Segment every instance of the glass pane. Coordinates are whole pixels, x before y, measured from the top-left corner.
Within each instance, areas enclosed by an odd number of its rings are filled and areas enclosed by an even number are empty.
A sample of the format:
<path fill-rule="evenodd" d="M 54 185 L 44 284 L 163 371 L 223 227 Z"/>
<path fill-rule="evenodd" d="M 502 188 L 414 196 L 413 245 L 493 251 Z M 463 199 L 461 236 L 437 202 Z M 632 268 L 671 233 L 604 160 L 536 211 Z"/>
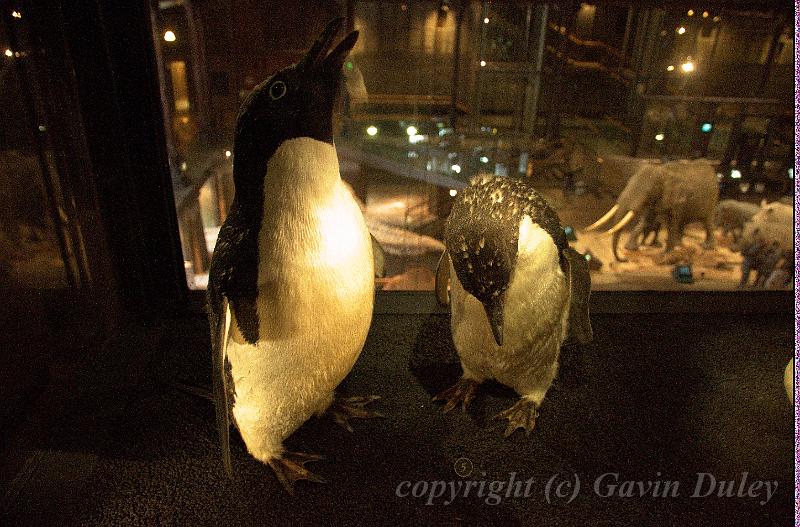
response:
<path fill-rule="evenodd" d="M 76 282 L 68 277 L 65 260 L 74 262 L 66 229 L 68 224 L 68 219 L 59 201 L 60 193 L 53 154 L 47 139 L 48 128 L 37 109 L 36 90 L 32 84 L 34 49 L 26 42 L 22 20 L 15 15 L 10 20 L 21 27 L 10 29 L 4 20 L 0 20 L 0 108 L 0 170 L 0 288 L 39 289 L 63 288 Z"/>
<path fill-rule="evenodd" d="M 385 251 L 383 275 L 375 280 L 381 290 L 431 290 L 443 242 L 444 225 L 452 206 L 472 177 L 483 173 L 526 180 L 543 195 L 558 214 L 573 246 L 589 258 L 594 289 L 684 289 L 791 288 L 793 165 L 792 24 L 757 5 L 693 11 L 625 3 L 571 5 L 560 3 L 453 1 L 390 2 L 353 0 L 339 10 L 282 8 L 279 24 L 267 8 L 254 5 L 228 7 L 220 3 L 160 2 L 153 29 L 160 59 L 165 113 L 170 130 L 170 152 L 189 284 L 200 289 L 206 283 L 209 255 L 233 197 L 230 151 L 238 104 L 255 84 L 299 58 L 327 19 L 342 14 L 361 35 L 343 70 L 345 101 L 335 127 L 342 177 L 360 201 L 368 226 Z"/>

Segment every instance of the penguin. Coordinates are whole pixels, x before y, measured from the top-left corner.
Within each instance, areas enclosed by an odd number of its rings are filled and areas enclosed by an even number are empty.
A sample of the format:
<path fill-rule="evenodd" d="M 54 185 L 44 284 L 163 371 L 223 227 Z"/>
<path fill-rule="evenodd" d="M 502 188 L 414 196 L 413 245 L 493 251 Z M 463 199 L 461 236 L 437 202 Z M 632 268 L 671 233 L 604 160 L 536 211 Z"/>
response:
<path fill-rule="evenodd" d="M 460 405 L 465 412 L 479 385 L 486 380 L 493 379 L 514 389 L 521 397 L 517 403 L 494 417 L 508 420 L 505 437 L 522 427 L 527 436 L 534 428 L 538 410 L 557 373 L 560 348 L 568 336 L 582 344 L 593 339 L 588 309 L 590 285 L 589 267 L 585 257 L 570 247 L 557 215 L 540 194 L 525 180 L 484 175 L 475 177 L 455 201 L 445 226 L 444 237 L 446 249 L 441 258 L 436 276 L 436 295 L 441 303 L 451 303 L 451 334 L 464 372 L 457 384 L 437 395 L 434 400 L 444 401 L 444 413 Z"/>
<path fill-rule="evenodd" d="M 342 64 L 359 36 L 352 31 L 329 52 L 344 19 L 332 20 L 299 63 L 288 67 L 256 86 L 243 102 L 237 118 L 233 150 L 233 176 L 236 194 L 229 214 L 221 229 L 211 262 L 207 298 L 213 361 L 213 396 L 225 471 L 232 476 L 229 442 L 230 423 L 236 426 L 250 455 L 270 467 L 290 495 L 297 480 L 325 481 L 305 467 L 306 462 L 322 459 L 316 454 L 286 452 L 282 442 L 311 417 L 331 410 L 337 422 L 352 431 L 347 418 L 378 416 L 364 406 L 378 396 L 335 398 L 334 390 L 354 366 L 365 341 L 372 315 L 374 296 L 372 242 L 360 209 L 340 177 L 337 155 L 334 145 L 332 115 L 339 92 Z"/>

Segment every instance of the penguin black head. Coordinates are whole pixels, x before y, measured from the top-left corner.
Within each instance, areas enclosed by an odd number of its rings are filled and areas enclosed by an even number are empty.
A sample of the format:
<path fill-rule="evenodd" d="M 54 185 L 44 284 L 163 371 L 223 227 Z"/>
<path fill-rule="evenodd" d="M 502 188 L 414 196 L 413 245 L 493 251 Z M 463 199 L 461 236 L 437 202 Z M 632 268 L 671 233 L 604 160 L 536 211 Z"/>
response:
<path fill-rule="evenodd" d="M 471 183 L 455 202 L 445 228 L 444 240 L 457 276 L 465 290 L 474 296 L 483 304 L 496 342 L 501 346 L 503 341 L 503 311 L 506 291 L 511 281 L 517 258 L 520 223 L 526 214 L 552 237 L 560 252 L 567 245 L 566 238 L 556 214 L 539 194 L 523 180 L 492 176 L 479 176 L 472 179 Z"/>
<path fill-rule="evenodd" d="M 284 140 L 301 137 L 308 137 L 333 144 L 333 129 L 332 118 L 339 91 L 342 65 L 358 38 L 358 31 L 351 32 L 329 52 L 337 33 L 344 23 L 344 18 L 337 18 L 329 22 L 323 31 L 300 62 L 281 71 L 256 86 L 243 102 L 237 120 L 234 142 L 234 181 L 239 195 L 243 189 L 255 189 L 262 183 L 268 160 Z"/>

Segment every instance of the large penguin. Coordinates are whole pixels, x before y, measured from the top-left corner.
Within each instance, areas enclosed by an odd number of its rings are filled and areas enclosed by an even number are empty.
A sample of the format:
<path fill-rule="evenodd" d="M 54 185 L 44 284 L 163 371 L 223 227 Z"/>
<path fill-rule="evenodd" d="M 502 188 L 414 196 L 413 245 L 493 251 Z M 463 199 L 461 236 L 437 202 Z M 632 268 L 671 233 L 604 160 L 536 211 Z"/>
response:
<path fill-rule="evenodd" d="M 460 404 L 465 411 L 479 384 L 488 379 L 494 379 L 514 389 L 521 397 L 520 401 L 495 417 L 508 419 L 505 437 L 521 427 L 528 433 L 534 428 L 537 412 L 556 375 L 560 348 L 569 331 L 577 342 L 589 342 L 592 337 L 588 311 L 590 283 L 588 264 L 584 257 L 569 246 L 558 217 L 542 197 L 524 180 L 492 176 L 476 176 L 455 202 L 445 228 L 445 250 L 437 270 L 436 292 L 440 302 L 448 302 L 447 284 L 450 279 L 451 327 L 453 340 L 463 368 L 463 375 L 457 384 L 433 398 L 445 401 L 444 411 L 448 412 Z"/>
<path fill-rule="evenodd" d="M 235 424 L 251 456 L 270 466 L 290 494 L 296 480 L 323 481 L 303 466 L 318 455 L 285 452 L 282 442 L 313 414 L 319 415 L 331 407 L 338 422 L 348 428 L 347 417 L 367 417 L 373 414 L 363 406 L 378 397 L 335 399 L 334 390 L 352 368 L 364 344 L 371 319 L 374 295 L 372 243 L 359 207 L 341 179 L 333 135 L 332 115 L 339 88 L 342 64 L 358 37 L 357 31 L 350 33 L 328 54 L 343 19 L 332 20 L 301 61 L 260 83 L 243 102 L 235 129 L 233 173 L 236 194 L 231 211 L 221 229 L 211 265 L 208 292 L 209 321 L 212 333 L 214 397 L 225 470 L 232 475 L 229 447 L 229 424 Z"/>

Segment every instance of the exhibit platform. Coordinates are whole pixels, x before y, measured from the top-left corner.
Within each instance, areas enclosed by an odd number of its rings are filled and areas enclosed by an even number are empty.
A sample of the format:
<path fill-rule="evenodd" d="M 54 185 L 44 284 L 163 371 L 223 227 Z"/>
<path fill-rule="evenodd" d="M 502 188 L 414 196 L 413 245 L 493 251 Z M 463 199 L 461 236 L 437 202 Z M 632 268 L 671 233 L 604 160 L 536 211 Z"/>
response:
<path fill-rule="evenodd" d="M 326 459 L 307 465 L 329 483 L 298 482 L 294 498 L 286 494 L 269 468 L 249 457 L 236 433 L 232 444 L 235 475 L 230 481 L 223 472 L 211 403 L 175 389 L 172 380 L 209 385 L 208 329 L 202 317 L 169 321 L 120 336 L 77 367 L 55 374 L 22 423 L 2 433 L 6 448 L 0 519 L 2 525 L 527 525 L 539 526 L 744 525 L 791 525 L 793 512 L 793 411 L 784 391 L 783 371 L 793 352 L 792 315 L 594 315 L 595 341 L 586 346 L 563 349 L 561 373 L 545 400 L 534 432 L 527 438 L 521 430 L 504 440 L 504 424 L 491 418 L 514 403 L 516 395 L 499 385 L 483 385 L 468 413 L 443 414 L 430 396 L 456 382 L 460 372 L 450 339 L 448 315 L 431 315 L 376 315 L 362 356 L 340 390 L 347 395 L 381 394 L 375 408 L 387 417 L 354 422 L 352 435 L 326 417 L 310 420 L 285 443 L 289 450 L 322 454 Z"/>

